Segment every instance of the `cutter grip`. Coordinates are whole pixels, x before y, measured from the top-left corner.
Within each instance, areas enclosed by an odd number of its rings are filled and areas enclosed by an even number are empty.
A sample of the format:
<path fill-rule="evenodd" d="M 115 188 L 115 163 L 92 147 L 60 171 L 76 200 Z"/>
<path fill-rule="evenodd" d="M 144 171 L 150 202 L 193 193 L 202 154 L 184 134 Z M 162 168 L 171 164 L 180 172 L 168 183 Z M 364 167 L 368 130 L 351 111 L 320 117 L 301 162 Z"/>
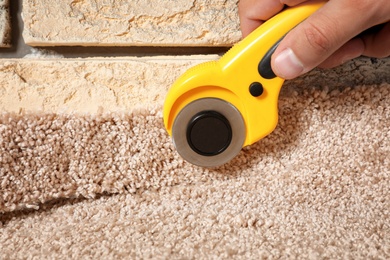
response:
<path fill-rule="evenodd" d="M 284 37 L 283 37 L 275 43 L 272 47 L 264 56 L 260 62 L 258 66 L 258 71 L 261 76 L 265 79 L 272 79 L 276 77 L 276 75 L 272 69 L 271 64 L 271 58 L 273 54 L 277 48 Z"/>

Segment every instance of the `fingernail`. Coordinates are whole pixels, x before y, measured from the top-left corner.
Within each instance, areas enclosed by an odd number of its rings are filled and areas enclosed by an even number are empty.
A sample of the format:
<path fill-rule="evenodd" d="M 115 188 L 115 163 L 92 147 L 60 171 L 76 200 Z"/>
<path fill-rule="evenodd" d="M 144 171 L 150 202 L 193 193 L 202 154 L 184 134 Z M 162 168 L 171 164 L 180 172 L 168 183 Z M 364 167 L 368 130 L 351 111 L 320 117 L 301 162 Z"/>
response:
<path fill-rule="evenodd" d="M 296 56 L 294 52 L 289 48 L 288 48 L 284 50 L 275 58 L 274 62 L 275 72 L 279 77 L 286 79 L 291 79 L 296 77 L 302 74 L 304 70 L 304 67 L 302 63 Z"/>

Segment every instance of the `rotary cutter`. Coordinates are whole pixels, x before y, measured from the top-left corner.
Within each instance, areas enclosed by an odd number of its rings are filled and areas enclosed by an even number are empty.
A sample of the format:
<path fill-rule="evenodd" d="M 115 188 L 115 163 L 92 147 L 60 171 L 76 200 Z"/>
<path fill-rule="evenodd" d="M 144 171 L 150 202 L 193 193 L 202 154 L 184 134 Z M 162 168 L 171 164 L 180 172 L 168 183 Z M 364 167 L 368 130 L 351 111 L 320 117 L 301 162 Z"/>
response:
<path fill-rule="evenodd" d="M 221 165 L 229 161 L 237 155 L 244 146 L 251 145 L 272 132 L 277 125 L 278 117 L 278 98 L 284 79 L 277 77 L 273 72 L 271 66 L 271 57 L 283 36 L 327 2 L 325 1 L 314 1 L 293 7 L 284 10 L 263 24 L 240 42 L 234 46 L 222 57 L 217 61 L 210 61 L 191 68 L 180 77 L 169 90 L 165 101 L 163 114 L 165 127 L 173 139 L 174 144 L 178 152 L 184 159 L 193 164 L 205 167 L 213 167 Z"/>

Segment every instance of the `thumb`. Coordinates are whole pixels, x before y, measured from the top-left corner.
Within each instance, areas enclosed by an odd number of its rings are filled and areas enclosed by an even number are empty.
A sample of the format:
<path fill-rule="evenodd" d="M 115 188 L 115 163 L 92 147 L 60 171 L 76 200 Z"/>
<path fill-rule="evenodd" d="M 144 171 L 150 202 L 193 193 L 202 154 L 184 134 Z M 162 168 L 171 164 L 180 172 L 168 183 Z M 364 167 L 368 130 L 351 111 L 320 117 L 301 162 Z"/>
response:
<path fill-rule="evenodd" d="M 291 79 L 299 76 L 309 71 L 320 64 L 347 42 L 362 31 L 367 29 L 368 20 L 371 15 L 369 12 L 370 8 L 361 5 L 357 7 L 351 5 L 349 0 L 330 0 L 320 9 L 288 33 L 279 45 L 272 57 L 271 66 L 277 76 L 286 79 Z M 357 1 L 363 3 L 368 1 Z"/>

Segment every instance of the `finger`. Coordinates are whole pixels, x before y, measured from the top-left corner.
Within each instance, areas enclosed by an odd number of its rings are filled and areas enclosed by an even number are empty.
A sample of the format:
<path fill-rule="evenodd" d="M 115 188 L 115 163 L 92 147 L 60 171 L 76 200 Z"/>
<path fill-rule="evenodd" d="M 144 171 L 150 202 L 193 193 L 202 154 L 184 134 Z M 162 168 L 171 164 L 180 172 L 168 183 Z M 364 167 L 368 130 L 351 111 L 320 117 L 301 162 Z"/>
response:
<path fill-rule="evenodd" d="M 240 26 L 242 33 L 243 37 L 247 36 L 251 32 L 259 26 L 264 22 L 282 10 L 285 5 L 276 0 L 241 0 L 238 5 L 238 12 L 240 20 Z"/>
<path fill-rule="evenodd" d="M 387 23 L 380 26 L 380 30 L 373 30 L 369 29 L 370 31 L 374 31 L 374 33 L 364 34 L 351 40 L 344 45 L 318 66 L 321 68 L 332 68 L 342 64 L 349 60 L 356 58 L 362 55 L 378 58 L 384 58 L 390 56 L 390 23 Z"/>
<path fill-rule="evenodd" d="M 373 34 L 366 34 L 362 36 L 362 40 L 363 40 L 365 47 L 365 51 L 364 49 L 363 55 L 371 57 L 382 58 L 384 58 L 390 56 L 390 22 L 387 22 L 377 33 Z"/>
<path fill-rule="evenodd" d="M 263 23 L 263 21 L 250 19 L 244 18 L 242 18 L 240 22 L 240 27 L 242 35 L 242 38 L 244 38 L 248 35 Z"/>
<path fill-rule="evenodd" d="M 332 68 L 340 65 L 348 61 L 358 57 L 362 55 L 364 51 L 365 47 L 363 40 L 360 38 L 354 38 L 345 44 L 341 47 L 317 67 L 328 69 L 328 68 Z"/>
<path fill-rule="evenodd" d="M 294 6 L 302 3 L 308 1 L 306 0 L 280 0 L 280 2 L 288 6 Z"/>
<path fill-rule="evenodd" d="M 355 0 L 362 3 L 360 5 L 351 7 L 349 0 L 328 1 L 324 6 L 286 35 L 275 52 L 271 63 L 274 71 L 278 76 L 287 79 L 291 79 L 309 71 L 323 62 L 333 53 L 355 36 L 369 27 L 369 20 L 374 16 L 375 12 L 367 7 L 368 2 Z"/>

